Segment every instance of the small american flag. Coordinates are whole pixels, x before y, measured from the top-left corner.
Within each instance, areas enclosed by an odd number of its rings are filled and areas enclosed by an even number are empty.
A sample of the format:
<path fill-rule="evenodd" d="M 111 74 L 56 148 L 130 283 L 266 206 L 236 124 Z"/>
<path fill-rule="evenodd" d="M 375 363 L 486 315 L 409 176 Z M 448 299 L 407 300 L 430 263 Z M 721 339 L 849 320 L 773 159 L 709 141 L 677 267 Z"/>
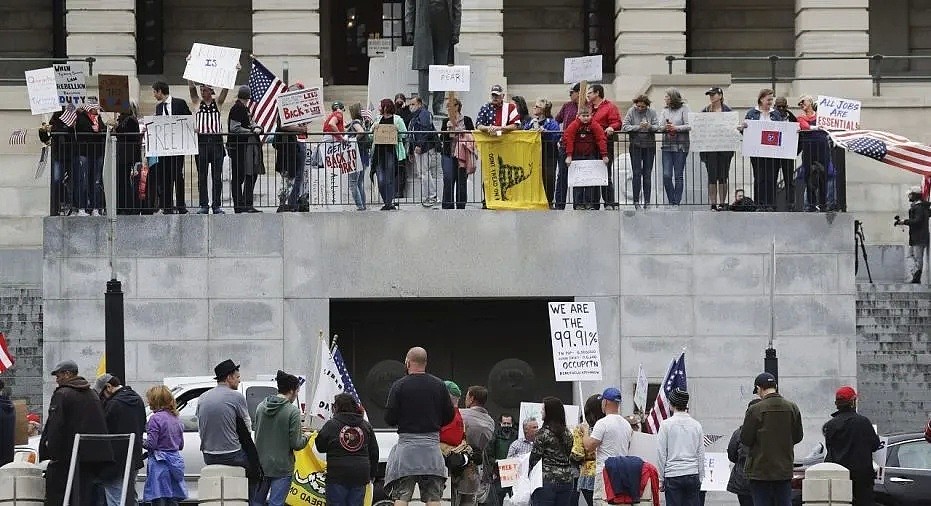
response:
<path fill-rule="evenodd" d="M 705 448 L 709 447 L 713 445 L 724 437 L 723 435 L 703 434 L 703 444 Z"/>
<path fill-rule="evenodd" d="M 11 145 L 25 145 L 27 137 L 27 129 L 14 129 L 10 136 L 9 143 Z"/>
<path fill-rule="evenodd" d="M 335 346 L 331 352 L 338 371 L 339 371 L 343 385 L 343 391 L 353 397 L 360 407 L 362 406 L 362 402 L 354 385 L 338 346 Z"/>
<path fill-rule="evenodd" d="M 282 81 L 257 60 L 253 58 L 249 76 L 249 85 L 251 96 L 250 110 L 253 123 L 260 126 L 265 133 L 271 133 L 275 131 L 277 119 L 277 95 L 288 90 Z"/>
<path fill-rule="evenodd" d="M 658 433 L 659 426 L 663 420 L 672 416 L 672 410 L 667 396 L 676 388 L 687 390 L 687 383 L 685 359 L 684 351 L 680 356 L 671 363 L 658 394 L 653 407 L 647 418 L 647 426 L 648 432 L 654 434 Z"/>
<path fill-rule="evenodd" d="M 69 127 L 73 127 L 76 121 L 77 117 L 77 113 L 76 109 L 73 104 L 69 104 L 64 112 L 61 114 L 60 119 L 62 123 Z"/>
<path fill-rule="evenodd" d="M 15 362 L 15 358 L 13 356 L 9 351 L 7 342 L 4 334 L 0 331 L 0 372 L 3 372 L 11 368 Z"/>

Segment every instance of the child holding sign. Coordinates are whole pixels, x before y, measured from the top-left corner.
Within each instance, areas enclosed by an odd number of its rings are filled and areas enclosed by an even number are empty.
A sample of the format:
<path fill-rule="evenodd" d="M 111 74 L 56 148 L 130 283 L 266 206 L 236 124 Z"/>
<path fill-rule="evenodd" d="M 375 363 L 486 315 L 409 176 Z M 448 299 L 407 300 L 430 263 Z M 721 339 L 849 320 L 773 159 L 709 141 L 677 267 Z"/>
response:
<path fill-rule="evenodd" d="M 579 108 L 578 116 L 565 130 L 563 138 L 567 153 L 566 162 L 570 166 L 573 160 L 596 160 L 600 158 L 604 163 L 608 163 L 607 137 L 603 128 L 597 123 L 592 121 L 591 109 L 586 105 Z M 600 191 L 600 187 L 573 187 L 573 209 L 595 210 L 598 206 Z"/>

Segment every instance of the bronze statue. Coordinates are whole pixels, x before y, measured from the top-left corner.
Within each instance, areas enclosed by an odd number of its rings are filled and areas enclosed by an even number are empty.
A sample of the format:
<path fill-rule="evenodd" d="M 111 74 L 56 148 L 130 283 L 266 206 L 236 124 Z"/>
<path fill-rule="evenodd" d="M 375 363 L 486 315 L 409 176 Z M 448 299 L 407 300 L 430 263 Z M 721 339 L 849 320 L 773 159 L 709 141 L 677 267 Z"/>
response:
<path fill-rule="evenodd" d="M 453 48 L 459 42 L 461 19 L 461 0 L 405 0 L 405 28 L 408 41 L 413 43 L 412 69 L 418 71 L 418 92 L 426 107 L 431 102 L 434 115 L 441 114 L 444 92 L 435 92 L 431 98 L 429 87 L 429 65 L 448 65 L 454 63 Z"/>

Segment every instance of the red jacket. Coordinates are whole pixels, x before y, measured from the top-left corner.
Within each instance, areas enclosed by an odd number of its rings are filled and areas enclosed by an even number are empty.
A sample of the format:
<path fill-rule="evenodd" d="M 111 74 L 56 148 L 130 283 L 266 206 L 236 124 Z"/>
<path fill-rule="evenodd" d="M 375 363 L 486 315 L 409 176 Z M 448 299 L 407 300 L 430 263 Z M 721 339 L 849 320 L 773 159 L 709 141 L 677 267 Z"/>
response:
<path fill-rule="evenodd" d="M 641 471 L 640 491 L 642 496 L 649 484 L 651 487 L 653 506 L 660 506 L 660 496 L 658 470 L 654 465 L 644 461 Z M 616 494 L 612 487 L 608 471 L 603 471 L 605 490 L 605 499 L 608 504 L 632 504 L 632 498 L 625 494 Z"/>
<path fill-rule="evenodd" d="M 576 157 L 589 157 L 597 155 L 597 159 L 607 157 L 607 137 L 602 127 L 592 119 L 589 124 L 584 126 L 580 118 L 576 118 L 566 129 L 563 135 L 563 141 L 566 147 L 566 152 L 569 156 Z"/>
<path fill-rule="evenodd" d="M 440 440 L 441 442 L 454 447 L 459 445 L 465 437 L 464 423 L 460 412 L 458 408 L 454 407 L 454 416 L 452 421 L 448 424 L 442 427 L 440 431 Z"/>
<path fill-rule="evenodd" d="M 610 127 L 617 131 L 621 129 L 622 123 L 620 112 L 616 105 L 605 99 L 597 108 L 592 104 L 592 122 L 598 123 L 605 130 Z"/>
<path fill-rule="evenodd" d="M 796 117 L 800 126 L 800 130 L 810 130 L 812 126 L 815 126 L 817 117 L 816 113 L 811 113 L 813 114 L 809 116 L 801 115 L 801 114 Z"/>

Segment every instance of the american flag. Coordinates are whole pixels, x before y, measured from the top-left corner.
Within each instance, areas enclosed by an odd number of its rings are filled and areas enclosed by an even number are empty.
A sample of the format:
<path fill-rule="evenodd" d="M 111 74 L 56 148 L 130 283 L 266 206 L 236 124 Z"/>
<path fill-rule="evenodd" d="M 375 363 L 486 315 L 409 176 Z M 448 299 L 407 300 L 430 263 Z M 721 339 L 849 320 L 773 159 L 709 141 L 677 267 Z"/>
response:
<path fill-rule="evenodd" d="M 367 126 L 373 123 L 377 114 L 375 108 L 373 104 L 369 103 L 368 108 L 361 111 L 361 115 Z"/>
<path fill-rule="evenodd" d="M 687 390 L 687 383 L 685 359 L 684 351 L 678 358 L 672 361 L 659 391 L 653 407 L 647 418 L 647 424 L 648 432 L 657 434 L 661 421 L 672 416 L 672 410 L 667 396 L 676 388 Z"/>
<path fill-rule="evenodd" d="M 723 435 L 703 434 L 703 444 L 706 448 L 711 446 L 724 437 Z"/>
<path fill-rule="evenodd" d="M 923 176 L 923 194 L 926 199 L 931 189 L 931 147 L 923 144 L 911 141 L 907 138 L 887 132 L 871 130 L 852 130 L 850 131 L 830 131 L 829 134 L 835 144 L 855 153 Z"/>
<path fill-rule="evenodd" d="M 4 334 L 0 331 L 0 372 L 3 372 L 11 368 L 15 362 L 15 358 L 13 356 L 9 351 L 6 339 Z"/>
<path fill-rule="evenodd" d="M 14 129 L 10 136 L 9 143 L 11 145 L 22 145 L 26 144 L 27 133 L 27 129 Z"/>
<path fill-rule="evenodd" d="M 250 108 L 253 123 L 260 126 L 265 133 L 275 132 L 277 116 L 277 95 L 288 90 L 282 81 L 257 60 L 253 58 L 249 76 L 250 97 L 251 101 Z"/>
<path fill-rule="evenodd" d="M 69 103 L 65 111 L 61 114 L 60 119 L 62 123 L 69 127 L 73 127 L 76 121 L 77 117 L 77 113 L 76 109 L 74 105 Z"/>
<path fill-rule="evenodd" d="M 353 397 L 359 406 L 363 405 L 346 366 L 345 362 L 337 345 L 332 350 L 332 356 L 341 377 L 343 385 L 343 391 Z"/>

